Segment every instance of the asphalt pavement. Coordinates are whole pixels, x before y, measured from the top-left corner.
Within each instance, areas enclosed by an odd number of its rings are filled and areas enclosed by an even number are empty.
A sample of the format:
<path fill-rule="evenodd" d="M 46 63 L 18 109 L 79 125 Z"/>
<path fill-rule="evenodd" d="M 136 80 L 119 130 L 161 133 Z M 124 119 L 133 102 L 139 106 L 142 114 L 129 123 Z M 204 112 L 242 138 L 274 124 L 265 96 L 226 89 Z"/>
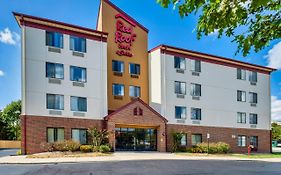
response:
<path fill-rule="evenodd" d="M 12 155 L 16 155 L 16 152 L 20 149 L 0 149 L 0 157 L 8 156 Z M 0 173 L 1 175 L 1 171 Z"/>

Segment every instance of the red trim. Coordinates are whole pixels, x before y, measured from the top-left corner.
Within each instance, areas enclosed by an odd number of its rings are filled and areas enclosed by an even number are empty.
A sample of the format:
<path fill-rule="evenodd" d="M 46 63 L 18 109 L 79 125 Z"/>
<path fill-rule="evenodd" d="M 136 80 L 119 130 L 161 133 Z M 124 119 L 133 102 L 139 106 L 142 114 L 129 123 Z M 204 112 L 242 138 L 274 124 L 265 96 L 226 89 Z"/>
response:
<path fill-rule="evenodd" d="M 216 64 L 227 66 L 231 67 L 240 68 L 246 69 L 251 71 L 255 71 L 266 74 L 270 74 L 271 72 L 277 70 L 275 69 L 263 66 L 253 64 L 236 60 L 231 59 L 214 55 L 203 53 L 190 50 L 179 48 L 171 46 L 164 45 L 160 45 L 148 51 L 150 53 L 156 50 L 160 49 L 161 53 L 164 53 L 176 56 L 187 57 L 191 59 L 199 60 Z M 189 52 L 202 55 L 202 57 L 198 57 L 187 54 L 184 54 L 172 51 L 168 51 L 167 48 L 169 48 L 187 52 Z M 225 60 L 234 62 L 248 65 L 258 67 L 256 68 L 257 69 L 246 66 L 242 66 L 225 62 L 223 61 Z M 207 58 L 203 57 L 205 56 L 209 56 L 217 58 L 222 59 L 222 61 L 211 60 Z M 270 69 L 269 71 L 261 70 L 257 68 Z"/>
<path fill-rule="evenodd" d="M 134 19 L 131 17 L 126 13 L 118 7 L 108 0 L 100 0 L 103 1 L 109 5 L 120 13 L 126 17 L 127 17 L 127 20 L 129 20 L 137 25 L 146 32 L 148 33 L 150 31 Z"/>
<path fill-rule="evenodd" d="M 19 25 L 22 25 L 37 28 L 45 30 L 61 32 L 62 33 L 70 35 L 73 35 L 86 38 L 95 40 L 102 41 L 106 42 L 108 33 L 95 30 L 79 26 L 56 21 L 44 18 L 41 18 L 33 16 L 13 12 L 13 13 L 15 17 L 17 16 L 20 18 Z M 61 28 L 49 26 L 32 22 L 28 21 L 25 21 L 24 18 L 29 18 L 42 21 L 65 26 L 70 27 L 77 29 L 95 33 L 99 35 L 99 36 L 88 34 L 82 32 L 78 32 L 66 29 L 67 28 Z"/>
<path fill-rule="evenodd" d="M 164 123 L 168 122 L 168 120 L 160 114 L 147 104 L 139 98 L 137 98 L 135 99 L 123 106 L 119 108 L 110 114 L 104 117 L 105 120 L 110 120 L 110 118 L 114 116 L 114 115 L 118 113 L 132 104 L 137 103 L 135 102 L 139 102 L 149 109 L 149 110 L 158 116 L 164 121 L 166 122 Z"/>

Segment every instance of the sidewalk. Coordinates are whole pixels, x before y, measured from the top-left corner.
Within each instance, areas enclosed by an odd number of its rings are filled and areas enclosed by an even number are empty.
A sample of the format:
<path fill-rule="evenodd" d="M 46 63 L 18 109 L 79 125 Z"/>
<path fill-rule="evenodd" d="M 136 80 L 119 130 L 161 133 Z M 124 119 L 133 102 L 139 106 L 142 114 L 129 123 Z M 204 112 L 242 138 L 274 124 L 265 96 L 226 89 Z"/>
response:
<path fill-rule="evenodd" d="M 87 162 L 110 161 L 119 161 L 142 160 L 233 160 L 240 161 L 238 160 L 245 161 L 256 161 L 277 162 L 281 162 L 281 158 L 256 159 L 242 158 L 235 157 L 231 156 L 190 156 L 174 154 L 170 153 L 148 152 L 134 153 L 136 152 L 118 152 L 108 156 L 95 157 L 61 158 L 26 158 L 26 156 L 11 156 L 1 157 L 0 160 L 0 164 L 47 164 L 68 163 Z"/>

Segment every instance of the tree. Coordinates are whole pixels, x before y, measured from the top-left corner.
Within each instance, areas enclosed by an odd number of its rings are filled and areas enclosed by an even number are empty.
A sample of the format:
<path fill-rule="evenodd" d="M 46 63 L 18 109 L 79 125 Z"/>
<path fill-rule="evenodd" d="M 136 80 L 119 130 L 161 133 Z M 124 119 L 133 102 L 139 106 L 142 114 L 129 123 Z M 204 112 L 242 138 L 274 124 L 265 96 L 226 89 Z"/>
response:
<path fill-rule="evenodd" d="M 272 125 L 272 140 L 278 140 L 276 141 L 281 140 L 281 125 L 279 125 L 276 123 L 272 123 L 271 127 Z"/>
<path fill-rule="evenodd" d="M 20 139 L 20 122 L 21 106 L 21 102 L 19 99 L 18 101 L 14 101 L 7 105 L 3 110 L 0 116 L 0 120 L 4 125 L 5 126 L 4 129 L 6 133 L 6 134 L 5 138 L 9 140 L 16 140 Z"/>
<path fill-rule="evenodd" d="M 253 48 L 255 52 L 257 52 L 269 45 L 271 41 L 281 38 L 281 0 L 182 0 L 184 1 L 176 0 L 157 0 L 160 5 L 167 8 L 171 5 L 178 10 L 181 17 L 187 16 L 192 13 L 196 14 L 200 13 L 197 25 L 197 38 L 200 39 L 204 35 L 208 35 L 214 32 L 218 32 L 218 39 L 224 34 L 229 37 L 233 36 L 234 40 L 231 42 L 235 42 L 239 45 L 236 53 L 242 52 L 244 56 L 248 55 L 249 51 Z"/>
<path fill-rule="evenodd" d="M 95 128 L 91 129 L 88 129 L 87 131 L 90 136 L 92 140 L 93 146 L 98 146 L 98 147 L 104 144 L 107 144 L 108 142 L 109 132 L 106 130 L 98 130 Z"/>

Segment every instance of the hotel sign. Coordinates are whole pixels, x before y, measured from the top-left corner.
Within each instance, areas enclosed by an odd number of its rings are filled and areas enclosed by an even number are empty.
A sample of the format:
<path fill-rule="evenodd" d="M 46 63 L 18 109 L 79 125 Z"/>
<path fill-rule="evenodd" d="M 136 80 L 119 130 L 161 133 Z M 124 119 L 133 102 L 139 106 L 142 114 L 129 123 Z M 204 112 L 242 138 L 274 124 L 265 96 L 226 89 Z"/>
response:
<path fill-rule="evenodd" d="M 116 52 L 117 55 L 122 56 L 132 57 L 133 55 L 131 51 L 131 48 L 133 44 L 137 35 L 134 33 L 133 28 L 137 25 L 123 15 L 122 14 L 118 14 L 114 17 L 117 19 L 116 23 L 115 42 L 116 43 L 118 44 L 118 49 Z M 122 21 L 125 21 L 131 25 L 127 25 Z"/>

